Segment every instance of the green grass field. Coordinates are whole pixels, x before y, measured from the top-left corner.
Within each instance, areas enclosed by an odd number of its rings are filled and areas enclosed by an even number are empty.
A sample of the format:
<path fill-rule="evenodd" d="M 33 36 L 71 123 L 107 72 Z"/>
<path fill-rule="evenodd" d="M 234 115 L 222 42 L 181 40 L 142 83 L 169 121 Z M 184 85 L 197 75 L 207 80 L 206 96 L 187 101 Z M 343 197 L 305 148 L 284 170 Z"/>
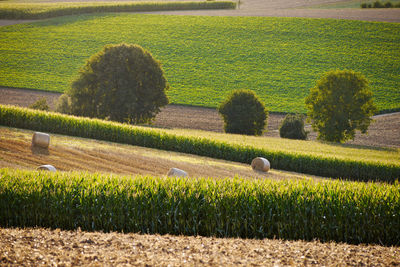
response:
<path fill-rule="evenodd" d="M 347 20 L 284 18 L 171 16 L 121 14 L 103 14 L 62 17 L 25 25 L 0 27 L 0 86 L 37 89 L 62 92 L 67 89 L 80 68 L 91 55 L 99 51 L 104 45 L 124 42 L 138 44 L 149 50 L 162 63 L 171 86 L 168 94 L 172 102 L 182 104 L 215 107 L 234 89 L 252 89 L 264 100 L 269 110 L 282 112 L 305 111 L 304 98 L 323 72 L 334 69 L 350 69 L 361 72 L 369 79 L 379 109 L 389 109 L 400 108 L 400 24 L 353 21 Z"/>

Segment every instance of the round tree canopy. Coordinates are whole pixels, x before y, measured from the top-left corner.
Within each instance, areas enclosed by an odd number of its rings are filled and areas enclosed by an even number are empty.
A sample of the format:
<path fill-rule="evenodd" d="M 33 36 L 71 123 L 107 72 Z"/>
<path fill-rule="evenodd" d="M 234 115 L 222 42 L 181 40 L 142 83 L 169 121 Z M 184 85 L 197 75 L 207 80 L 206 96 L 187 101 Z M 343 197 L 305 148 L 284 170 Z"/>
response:
<path fill-rule="evenodd" d="M 236 90 L 223 102 L 222 102 L 218 109 L 223 118 L 225 123 L 224 126 L 225 132 L 230 133 L 253 135 L 261 135 L 267 123 L 268 112 L 265 107 L 264 103 L 260 100 L 254 92 L 250 90 Z"/>
<path fill-rule="evenodd" d="M 323 140 L 335 142 L 342 142 L 347 140 L 354 139 L 356 129 L 365 134 L 372 119 L 370 118 L 377 110 L 372 98 L 372 93 L 369 89 L 367 79 L 360 73 L 349 70 L 337 70 L 325 73 L 314 88 L 310 89 L 310 93 L 306 100 L 306 105 L 309 110 L 308 114 L 312 122 L 313 129 L 318 131 L 318 138 Z"/>
<path fill-rule="evenodd" d="M 155 60 L 150 53 L 138 45 L 122 44 L 117 45 L 107 45 L 99 52 L 93 55 L 80 70 L 78 78 L 72 83 L 72 87 L 67 93 L 70 98 L 70 113 L 77 115 L 102 118 L 123 122 L 134 123 L 132 124 L 148 122 L 160 111 L 160 107 L 164 106 L 169 103 L 166 94 L 168 85 L 159 61 Z"/>

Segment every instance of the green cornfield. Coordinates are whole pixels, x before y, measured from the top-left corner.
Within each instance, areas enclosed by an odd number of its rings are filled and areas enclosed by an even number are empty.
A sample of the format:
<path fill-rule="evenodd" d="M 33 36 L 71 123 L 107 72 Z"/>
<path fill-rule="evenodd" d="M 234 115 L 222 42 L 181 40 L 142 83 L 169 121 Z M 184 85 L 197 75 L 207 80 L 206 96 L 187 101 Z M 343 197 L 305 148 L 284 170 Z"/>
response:
<path fill-rule="evenodd" d="M 133 177 L 82 173 L 43 172 L 0 169 L 0 226 L 5 227 L 43 227 L 67 229 L 75 229 L 79 227 L 86 231 L 118 231 L 155 234 L 194 235 L 224 237 L 259 238 L 274 238 L 298 240 L 314 240 L 344 242 L 356 244 L 368 243 L 392 246 L 400 245 L 400 184 L 367 183 L 338 181 L 315 182 L 311 180 L 287 180 L 283 181 L 259 180 L 247 180 L 236 178 L 217 180 L 210 178 L 189 179 L 140 176 Z"/>
<path fill-rule="evenodd" d="M 251 163 L 252 159 L 259 156 L 267 158 L 273 168 L 326 177 L 341 178 L 364 181 L 382 181 L 392 183 L 400 178 L 400 166 L 397 160 L 398 152 L 388 152 L 382 151 L 379 155 L 384 156 L 391 155 L 397 158 L 386 162 L 376 161 L 370 161 L 350 157 L 344 158 L 334 157 L 337 146 L 331 145 L 330 149 L 332 155 L 323 156 L 322 154 L 302 153 L 294 153 L 290 150 L 270 150 L 266 147 L 260 147 L 236 143 L 231 143 L 213 138 L 208 138 L 173 134 L 153 129 L 106 121 L 72 116 L 17 107 L 0 105 L 0 125 L 31 130 L 102 140 L 159 149 L 163 150 L 180 152 L 244 163 Z M 351 153 L 368 153 L 367 149 L 361 149 Z M 313 145 L 308 146 L 311 150 Z"/>

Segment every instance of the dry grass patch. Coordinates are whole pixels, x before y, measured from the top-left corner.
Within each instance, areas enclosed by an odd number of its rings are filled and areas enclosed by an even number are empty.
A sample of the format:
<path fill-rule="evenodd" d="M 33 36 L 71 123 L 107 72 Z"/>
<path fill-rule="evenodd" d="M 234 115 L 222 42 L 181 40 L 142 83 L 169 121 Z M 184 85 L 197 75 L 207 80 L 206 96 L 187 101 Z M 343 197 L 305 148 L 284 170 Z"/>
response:
<path fill-rule="evenodd" d="M 250 165 L 173 152 L 159 150 L 88 139 L 51 134 L 51 140 L 49 149 L 45 151 L 40 151 L 31 148 L 32 131 L 0 127 L 0 168 L 6 167 L 26 169 L 36 169 L 39 165 L 52 164 L 57 170 L 64 171 L 84 170 L 91 172 L 97 172 L 121 174 L 135 174 L 161 176 L 165 176 L 170 168 L 175 167 L 187 171 L 190 177 L 210 177 L 221 178 L 239 176 L 244 178 L 271 179 L 312 179 L 314 176 L 276 170 L 272 169 L 266 174 L 253 172 Z"/>

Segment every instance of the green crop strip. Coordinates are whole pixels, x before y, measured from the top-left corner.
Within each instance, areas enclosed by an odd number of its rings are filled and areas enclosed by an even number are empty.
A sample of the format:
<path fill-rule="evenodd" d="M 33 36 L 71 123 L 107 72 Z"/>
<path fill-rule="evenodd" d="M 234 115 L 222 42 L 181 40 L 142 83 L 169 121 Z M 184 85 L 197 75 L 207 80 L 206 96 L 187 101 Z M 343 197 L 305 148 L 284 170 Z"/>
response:
<path fill-rule="evenodd" d="M 183 179 L 175 178 L 103 176 L 99 174 L 77 173 L 56 173 L 0 169 L 0 225 L 4 227 L 33 227 L 37 226 L 67 229 L 80 229 L 90 231 L 115 231 L 165 234 L 252 238 L 274 238 L 331 241 L 353 243 L 372 243 L 384 245 L 399 245 L 400 235 L 400 184 L 361 183 L 337 181 L 329 181 L 317 183 L 312 181 L 296 181 L 246 180 L 238 178 L 221 180 L 207 179 Z"/>
<path fill-rule="evenodd" d="M 174 2 L 169 2 L 89 2 L 67 2 L 45 3 L 0 3 L 0 19 L 42 19 L 61 16 L 93 13 L 116 12 L 131 12 L 158 11 L 181 10 L 219 9 L 234 9 L 237 5 L 233 2 L 224 1 L 182 2 Z"/>
<path fill-rule="evenodd" d="M 245 17 L 162 16 L 156 15 L 111 14 L 86 15 L 57 18 L 30 24 L 0 27 L 0 85 L 18 88 L 28 88 L 62 92 L 69 88 L 71 80 L 77 75 L 79 69 L 91 55 L 97 52 L 106 44 L 127 43 L 136 43 L 149 50 L 163 65 L 170 87 L 168 94 L 172 103 L 213 107 L 217 107 L 233 89 L 250 89 L 255 91 L 265 103 L 269 111 L 292 112 L 305 112 L 304 99 L 323 73 L 333 69 L 351 69 L 363 73 L 369 80 L 379 110 L 400 109 L 400 96 L 398 86 L 400 82 L 400 24 L 324 19 Z"/>
<path fill-rule="evenodd" d="M 253 146 L 209 138 L 171 134 L 166 132 L 101 120 L 77 117 L 16 107 L 0 105 L 0 125 L 61 134 L 128 144 L 170 151 L 174 151 L 245 163 L 251 163 L 252 159 L 259 156 L 265 157 L 270 161 L 273 168 L 335 178 L 339 177 L 363 181 L 374 180 L 393 182 L 400 178 L 400 166 L 397 160 L 387 162 L 359 160 L 349 157 L 342 159 L 336 157 L 335 146 L 331 147 L 331 156 L 315 155 L 308 153 L 294 153 L 288 149 L 270 150 L 266 147 Z M 385 158 L 388 154 L 398 157 L 398 151 L 394 153 L 382 151 L 381 155 Z M 368 150 L 361 149 L 357 152 L 361 154 L 367 153 Z M 312 144 L 308 147 L 312 149 Z"/>

